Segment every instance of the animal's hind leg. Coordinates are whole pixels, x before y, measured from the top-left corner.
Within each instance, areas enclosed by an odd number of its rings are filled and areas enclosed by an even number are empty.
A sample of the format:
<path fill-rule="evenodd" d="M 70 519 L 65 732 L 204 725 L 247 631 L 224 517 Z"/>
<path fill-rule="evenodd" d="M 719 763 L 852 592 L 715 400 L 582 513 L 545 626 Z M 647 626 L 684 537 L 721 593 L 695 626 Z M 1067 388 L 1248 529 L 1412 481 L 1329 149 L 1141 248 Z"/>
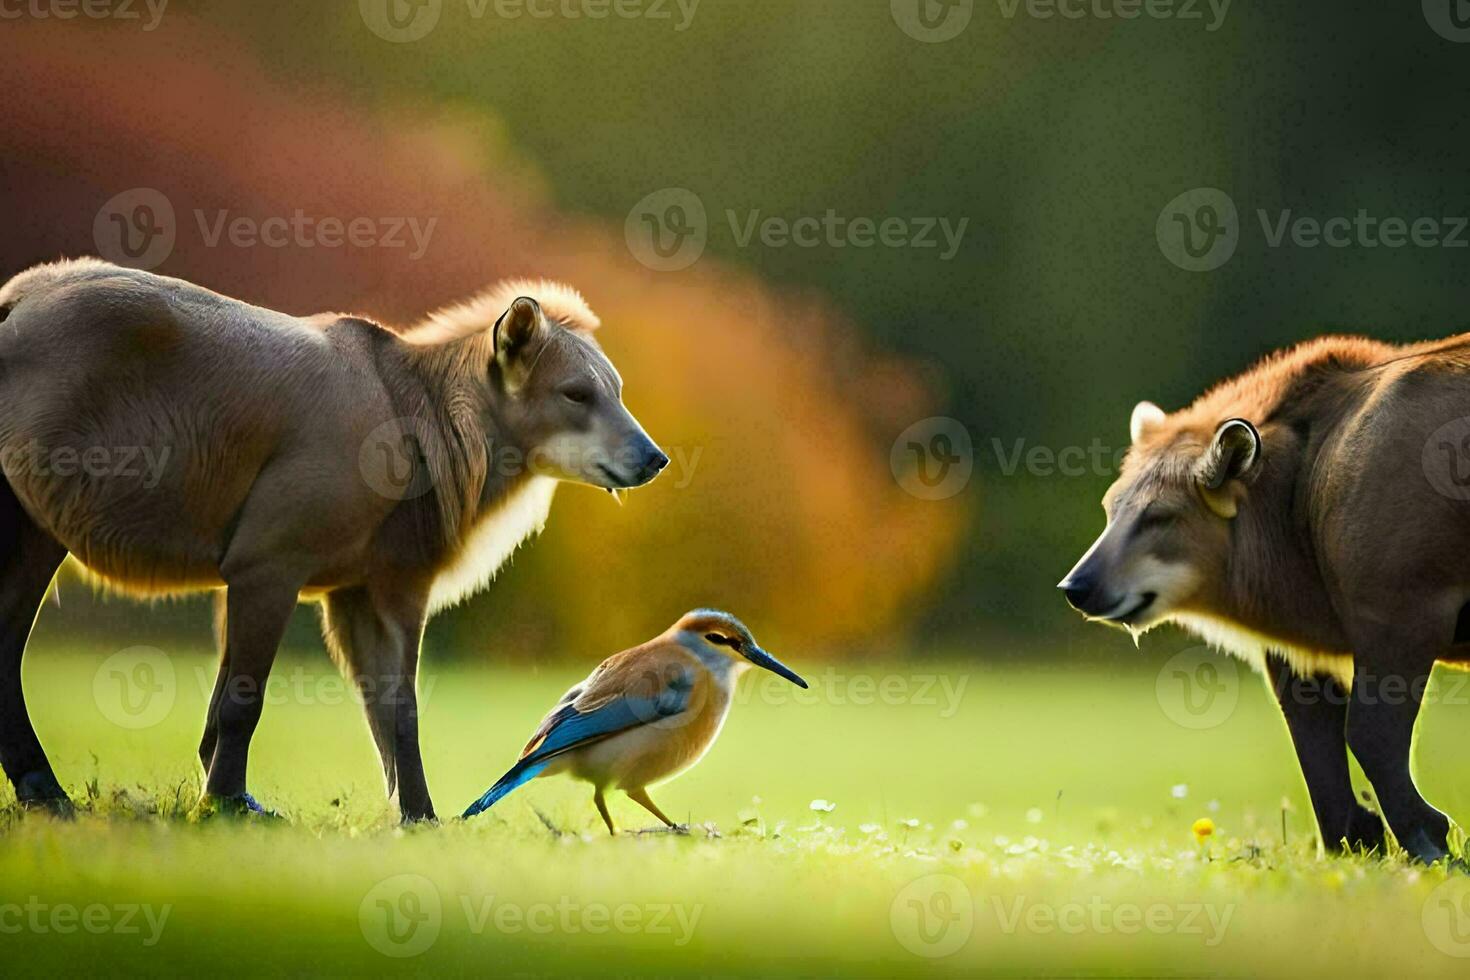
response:
<path fill-rule="evenodd" d="M 1448 818 L 1425 800 L 1416 787 L 1411 772 L 1411 747 L 1413 730 L 1434 657 L 1420 658 L 1374 652 L 1355 655 L 1355 672 L 1348 711 L 1347 742 L 1372 783 L 1386 819 L 1400 845 L 1415 858 L 1428 864 L 1447 857 Z"/>
<path fill-rule="evenodd" d="M 1267 673 L 1288 727 L 1309 793 L 1324 847 L 1329 851 L 1382 849 L 1385 833 L 1382 820 L 1355 800 L 1348 762 L 1346 738 L 1348 692 L 1335 678 L 1323 675 L 1306 678 L 1297 677 L 1283 658 L 1273 653 L 1267 653 Z"/>
<path fill-rule="evenodd" d="M 22 688 L 21 667 L 24 651 L 40 606 L 67 551 L 29 519 L 7 484 L 0 480 L 0 565 L 0 765 L 14 786 L 20 804 L 46 806 L 63 811 L 70 808 L 69 799 L 57 781 L 29 717 Z"/>
<path fill-rule="evenodd" d="M 213 759 L 218 736 L 218 713 L 229 674 L 228 646 L 226 640 L 227 601 L 225 591 L 218 591 L 215 597 L 215 607 L 214 630 L 220 662 L 216 680 L 206 716 L 204 730 L 199 749 L 199 756 L 206 778 Z"/>

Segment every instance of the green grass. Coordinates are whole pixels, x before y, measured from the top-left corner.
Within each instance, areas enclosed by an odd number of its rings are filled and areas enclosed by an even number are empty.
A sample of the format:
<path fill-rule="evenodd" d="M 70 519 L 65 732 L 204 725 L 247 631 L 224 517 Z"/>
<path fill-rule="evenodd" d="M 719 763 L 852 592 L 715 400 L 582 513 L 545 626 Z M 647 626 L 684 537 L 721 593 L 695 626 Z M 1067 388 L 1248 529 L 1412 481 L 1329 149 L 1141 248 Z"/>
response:
<path fill-rule="evenodd" d="M 375 756 L 359 713 L 321 658 L 284 659 L 252 753 L 252 791 L 290 816 L 286 826 L 182 821 L 199 790 L 193 751 L 213 662 L 203 655 L 173 657 L 173 679 L 155 673 L 157 724 L 136 731 L 115 724 L 114 680 L 100 655 L 39 650 L 26 663 L 31 710 L 61 777 L 85 811 L 73 822 L 17 813 L 7 787 L 0 796 L 0 945 L 7 967 L 161 974 L 202 967 L 268 973 L 708 974 L 1205 975 L 1463 975 L 1467 963 L 1436 948 L 1453 924 L 1470 934 L 1470 902 L 1451 878 L 1462 911 L 1441 903 L 1444 873 L 1380 859 L 1319 859 L 1287 736 L 1257 679 L 1241 672 L 1238 706 L 1218 727 L 1195 731 L 1174 724 L 1156 699 L 1153 659 L 1121 672 L 922 665 L 808 671 L 816 695 L 799 704 L 781 684 L 750 676 L 721 739 L 699 767 L 653 794 L 667 812 L 696 825 L 690 837 L 604 835 L 585 787 L 561 778 L 533 782 L 474 822 L 400 831 L 383 801 Z M 423 734 L 429 778 L 442 815 L 454 814 L 504 770 L 545 707 L 574 679 L 572 673 L 453 668 L 427 673 Z M 1420 732 L 1419 769 L 1430 798 L 1461 818 L 1470 813 L 1461 749 L 1470 734 L 1470 709 L 1450 703 L 1428 713 Z M 102 916 L 138 904 L 165 918 L 158 934 L 139 912 L 136 934 L 104 929 Z M 97 932 L 54 930 L 49 916 L 91 907 Z M 613 814 L 627 828 L 648 826 L 640 809 L 619 796 Z M 1189 830 L 1204 815 L 1219 827 L 1205 854 Z M 388 958 L 373 944 L 402 952 L 433 939 L 417 957 Z M 386 939 L 387 908 L 395 912 L 402 946 Z M 817 798 L 836 804 L 823 814 L 809 808 Z M 428 917 L 411 933 L 406 914 Z"/>

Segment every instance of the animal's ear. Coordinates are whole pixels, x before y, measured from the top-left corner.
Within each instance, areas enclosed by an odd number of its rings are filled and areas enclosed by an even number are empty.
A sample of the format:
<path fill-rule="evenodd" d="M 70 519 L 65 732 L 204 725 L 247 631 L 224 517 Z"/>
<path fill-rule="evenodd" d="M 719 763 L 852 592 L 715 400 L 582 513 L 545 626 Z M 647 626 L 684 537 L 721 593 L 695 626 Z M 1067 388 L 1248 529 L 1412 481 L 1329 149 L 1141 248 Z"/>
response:
<path fill-rule="evenodd" d="M 526 352 L 538 346 L 536 342 L 548 327 L 538 302 L 530 297 L 523 296 L 515 299 L 494 325 L 493 336 L 495 358 L 508 380 L 515 381 L 521 373 L 517 370 Z"/>
<path fill-rule="evenodd" d="M 1134 407 L 1130 419 L 1130 439 L 1133 444 L 1138 444 L 1151 428 L 1165 420 L 1166 416 L 1165 412 L 1155 404 L 1149 401 L 1141 401 Z"/>
<path fill-rule="evenodd" d="M 1219 516 L 1229 519 L 1235 516 L 1238 506 L 1238 485 L 1232 482 L 1249 479 L 1257 471 L 1262 455 L 1262 443 L 1258 430 L 1248 420 L 1232 417 L 1217 428 L 1211 444 L 1197 464 L 1196 478 L 1206 504 Z"/>

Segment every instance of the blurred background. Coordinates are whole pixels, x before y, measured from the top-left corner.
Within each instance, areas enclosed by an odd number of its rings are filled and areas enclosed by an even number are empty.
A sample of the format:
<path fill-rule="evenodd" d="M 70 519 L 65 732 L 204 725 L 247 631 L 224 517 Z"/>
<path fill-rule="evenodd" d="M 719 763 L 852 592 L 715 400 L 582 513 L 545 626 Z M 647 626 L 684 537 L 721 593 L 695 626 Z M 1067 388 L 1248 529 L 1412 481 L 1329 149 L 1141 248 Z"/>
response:
<path fill-rule="evenodd" d="M 677 0 L 569 5 L 559 0 L 374 0 L 271 4 L 173 0 L 90 15 L 59 4 L 26 7 L 0 23 L 0 277 L 61 256 L 99 253 L 293 313 L 347 310 L 401 325 L 511 274 L 563 278 L 581 289 L 605 322 L 599 338 L 626 378 L 628 404 L 675 459 L 667 474 L 617 507 L 606 494 L 564 487 L 544 536 L 518 554 L 491 591 L 431 625 L 431 657 L 590 658 L 645 638 L 695 604 L 728 607 L 792 660 L 931 654 L 991 659 L 1083 657 L 1111 639 L 1069 613 L 1053 586 L 1101 528 L 1100 496 L 1126 443 L 1127 412 L 1142 397 L 1174 409 L 1272 349 L 1333 330 L 1406 340 L 1464 329 L 1470 289 L 1464 86 L 1470 54 L 1455 2 L 1176 3 L 1129 7 L 976 0 Z M 41 628 L 48 640 L 131 631 L 137 642 L 206 642 L 207 601 L 143 607 L 98 598 L 71 580 Z M 316 643 L 304 612 L 292 642 Z M 1344 217 L 1330 242 L 1311 228 Z"/>

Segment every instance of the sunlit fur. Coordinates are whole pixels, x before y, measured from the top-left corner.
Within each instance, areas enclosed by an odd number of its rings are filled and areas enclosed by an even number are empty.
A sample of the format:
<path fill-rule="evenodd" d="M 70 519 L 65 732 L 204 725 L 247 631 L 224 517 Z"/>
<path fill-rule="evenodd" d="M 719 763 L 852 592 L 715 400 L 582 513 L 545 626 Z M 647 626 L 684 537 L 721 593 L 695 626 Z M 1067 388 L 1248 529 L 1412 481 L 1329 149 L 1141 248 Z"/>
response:
<path fill-rule="evenodd" d="M 572 331 L 589 335 L 601 325 L 600 318 L 595 314 L 579 291 L 564 283 L 543 279 L 512 278 L 499 282 L 472 298 L 434 311 L 418 323 L 402 332 L 404 339 L 417 344 L 437 344 L 477 334 L 496 321 L 517 297 L 528 296 L 537 300 L 547 318 Z"/>

